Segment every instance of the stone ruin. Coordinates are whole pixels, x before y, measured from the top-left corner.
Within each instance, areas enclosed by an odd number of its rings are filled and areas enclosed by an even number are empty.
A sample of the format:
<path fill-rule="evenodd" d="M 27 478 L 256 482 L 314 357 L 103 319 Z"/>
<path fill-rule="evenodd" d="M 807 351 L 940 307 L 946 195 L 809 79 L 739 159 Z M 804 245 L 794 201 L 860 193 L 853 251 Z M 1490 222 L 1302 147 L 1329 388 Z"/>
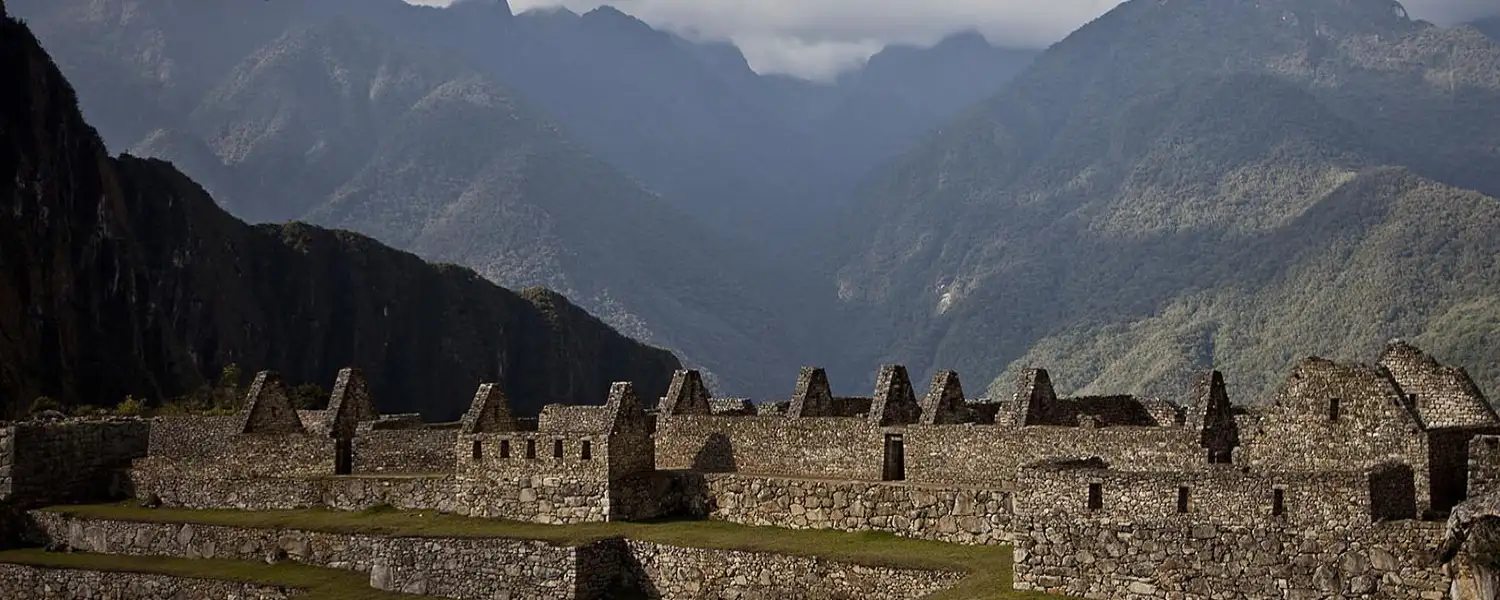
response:
<path fill-rule="evenodd" d="M 160 417 L 149 422 L 148 442 L 127 471 L 136 495 L 170 506 L 259 510 L 310 507 L 356 510 L 380 505 L 547 523 L 700 518 L 785 527 L 888 531 L 910 537 L 976 544 L 1014 543 L 1015 587 L 1094 598 L 1439 597 L 1496 573 L 1472 551 L 1488 552 L 1495 516 L 1472 507 L 1500 482 L 1500 418 L 1463 369 L 1444 365 L 1405 342 L 1392 342 L 1375 365 L 1346 364 L 1313 357 L 1298 362 L 1273 397 L 1236 405 L 1220 372 L 1201 372 L 1180 402 L 1126 395 L 1061 397 L 1045 369 L 1024 370 L 1010 399 L 966 399 L 957 372 L 939 371 L 919 397 L 904 366 L 882 366 L 870 396 L 836 396 L 823 369 L 804 367 L 786 401 L 758 403 L 712 396 L 697 371 L 681 370 L 652 410 L 627 383 L 615 383 L 602 405 L 548 405 L 533 421 L 515 415 L 500 383 L 482 384 L 458 423 L 423 423 L 415 415 L 381 415 L 358 370 L 341 370 L 327 411 L 292 411 L 276 374 L 259 373 L 240 414 L 224 417 Z M 1488 576 L 1457 576 L 1439 558 Z M 20 460 L 22 444 L 12 442 L 8 451 Z M 1447 538 L 1447 556 L 1434 553 Z"/>

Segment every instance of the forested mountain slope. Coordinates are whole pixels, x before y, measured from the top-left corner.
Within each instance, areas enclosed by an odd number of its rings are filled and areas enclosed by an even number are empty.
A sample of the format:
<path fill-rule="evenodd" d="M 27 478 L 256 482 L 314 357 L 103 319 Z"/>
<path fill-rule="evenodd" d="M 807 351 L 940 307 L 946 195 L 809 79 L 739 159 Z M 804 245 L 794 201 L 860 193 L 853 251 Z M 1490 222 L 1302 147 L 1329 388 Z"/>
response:
<path fill-rule="evenodd" d="M 1064 388 L 1180 395 L 1192 369 L 1223 368 L 1246 401 L 1254 401 L 1298 357 L 1312 353 L 1366 360 L 1389 337 L 1412 336 L 1446 360 L 1470 366 L 1487 390 L 1500 389 L 1493 342 L 1500 337 L 1500 244 L 1492 233 L 1500 226 L 1499 174 L 1500 45 L 1469 28 L 1443 29 L 1408 19 L 1397 5 L 1379 0 L 1228 0 L 1217 2 L 1134 0 L 1123 4 L 1048 50 L 1006 89 L 864 184 L 850 230 L 865 233 L 845 256 L 839 276 L 840 298 L 871 322 L 868 360 L 890 360 L 990 374 L 1006 367 L 992 392 L 1008 393 L 1011 375 L 1026 365 L 1046 366 Z M 906 340 L 884 349 L 875 340 Z"/>

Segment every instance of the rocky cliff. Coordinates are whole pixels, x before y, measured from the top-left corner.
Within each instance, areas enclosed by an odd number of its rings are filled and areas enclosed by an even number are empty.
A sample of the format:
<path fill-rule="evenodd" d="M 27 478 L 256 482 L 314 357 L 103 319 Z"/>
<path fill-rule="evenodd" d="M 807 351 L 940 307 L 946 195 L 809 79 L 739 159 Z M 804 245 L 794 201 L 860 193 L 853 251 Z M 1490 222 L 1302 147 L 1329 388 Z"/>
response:
<path fill-rule="evenodd" d="M 113 404 L 128 394 L 158 400 L 191 391 L 230 362 L 246 370 L 278 369 L 290 380 L 328 384 L 339 366 L 364 368 L 383 411 L 420 411 L 437 418 L 457 416 L 479 382 L 504 378 L 512 398 L 525 411 L 548 402 L 601 401 L 612 380 L 633 380 L 646 398 L 658 396 L 679 364 L 671 354 L 627 339 L 556 294 L 538 288 L 517 294 L 489 283 L 465 268 L 431 264 L 358 235 L 299 224 L 250 226 L 224 213 L 199 186 L 165 162 L 109 156 L 95 131 L 81 117 L 74 92 L 25 25 L 3 15 L 0 30 L 0 252 L 0 409 L 11 416 L 24 410 L 36 396 L 48 395 L 68 404 Z"/>

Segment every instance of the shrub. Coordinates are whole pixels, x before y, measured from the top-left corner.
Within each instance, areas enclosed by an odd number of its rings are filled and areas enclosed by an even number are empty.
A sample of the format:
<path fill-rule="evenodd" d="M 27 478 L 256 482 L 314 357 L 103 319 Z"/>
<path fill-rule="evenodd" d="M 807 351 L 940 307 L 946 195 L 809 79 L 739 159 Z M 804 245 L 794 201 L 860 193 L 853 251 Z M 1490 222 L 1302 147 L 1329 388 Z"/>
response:
<path fill-rule="evenodd" d="M 48 410 L 61 412 L 63 408 L 59 402 L 48 396 L 39 396 L 33 402 L 29 410 L 29 414 L 36 414 Z"/>
<path fill-rule="evenodd" d="M 148 409 L 145 401 L 136 398 L 132 396 L 127 396 L 125 400 L 118 405 L 115 409 L 115 414 L 122 416 L 141 416 L 145 415 Z"/>

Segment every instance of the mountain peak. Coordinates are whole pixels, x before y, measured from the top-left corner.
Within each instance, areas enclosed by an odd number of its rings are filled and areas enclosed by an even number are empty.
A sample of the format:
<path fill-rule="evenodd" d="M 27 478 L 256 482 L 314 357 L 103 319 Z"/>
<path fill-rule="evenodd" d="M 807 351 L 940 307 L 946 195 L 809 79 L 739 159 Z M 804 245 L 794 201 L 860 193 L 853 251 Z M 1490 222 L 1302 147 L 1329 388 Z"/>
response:
<path fill-rule="evenodd" d="M 494 17 L 509 20 L 514 14 L 507 0 L 456 0 L 448 6 L 448 10 L 458 11 L 466 15 Z"/>

